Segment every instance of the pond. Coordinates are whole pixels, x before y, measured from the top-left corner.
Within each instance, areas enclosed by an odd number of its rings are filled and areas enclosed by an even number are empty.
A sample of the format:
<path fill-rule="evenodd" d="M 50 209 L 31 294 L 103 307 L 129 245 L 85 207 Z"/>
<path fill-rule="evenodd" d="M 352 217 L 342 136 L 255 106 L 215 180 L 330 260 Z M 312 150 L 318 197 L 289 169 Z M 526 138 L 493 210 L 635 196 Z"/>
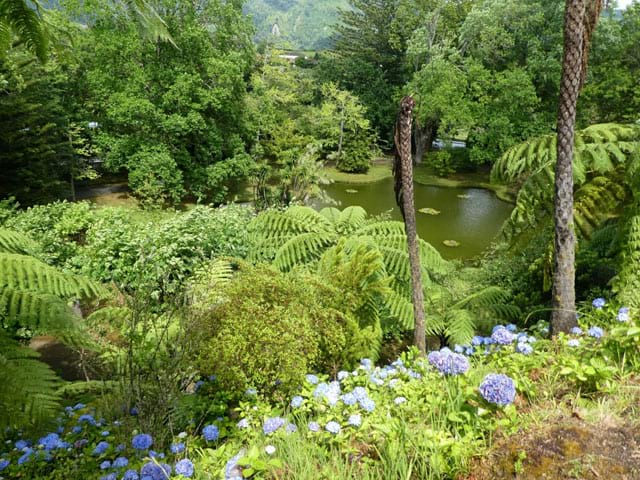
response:
<path fill-rule="evenodd" d="M 503 223 L 511 213 L 512 205 L 497 198 L 494 193 L 488 190 L 476 188 L 456 188 L 425 186 L 415 182 L 414 189 L 416 210 L 427 208 L 441 213 L 433 215 L 416 211 L 418 235 L 438 249 L 444 258 L 468 258 L 478 255 L 489 245 L 499 232 Z M 325 194 L 338 203 L 337 207 L 341 209 L 351 205 L 359 205 L 365 208 L 369 214 L 374 215 L 389 212 L 392 219 L 403 220 L 396 204 L 393 189 L 393 179 L 389 178 L 378 182 L 358 185 L 336 182 L 325 187 Z M 456 247 L 448 247 L 442 243 L 447 240 L 454 240 L 460 244 Z M 315 204 L 318 209 L 331 204 L 325 201 Z"/>

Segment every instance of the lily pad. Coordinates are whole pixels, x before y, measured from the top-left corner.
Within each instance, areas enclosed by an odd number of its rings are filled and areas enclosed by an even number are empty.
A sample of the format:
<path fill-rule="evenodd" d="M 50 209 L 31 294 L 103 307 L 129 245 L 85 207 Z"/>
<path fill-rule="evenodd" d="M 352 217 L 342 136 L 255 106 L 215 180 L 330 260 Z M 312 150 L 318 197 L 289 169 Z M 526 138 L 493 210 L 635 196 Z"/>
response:
<path fill-rule="evenodd" d="M 467 194 L 458 194 L 457 197 L 462 199 L 466 199 L 471 198 L 471 195 Z"/>
<path fill-rule="evenodd" d="M 431 208 L 425 207 L 427 208 L 423 208 L 419 209 L 419 212 L 431 215 L 439 215 L 441 212 L 438 210 Z"/>
<path fill-rule="evenodd" d="M 346 189 L 345 192 L 347 193 L 352 193 L 350 194 L 357 193 L 358 193 L 358 190 L 354 189 Z"/>
<path fill-rule="evenodd" d="M 460 242 L 459 242 L 455 240 L 444 240 L 443 243 L 445 246 L 452 247 L 456 247 L 460 246 Z"/>

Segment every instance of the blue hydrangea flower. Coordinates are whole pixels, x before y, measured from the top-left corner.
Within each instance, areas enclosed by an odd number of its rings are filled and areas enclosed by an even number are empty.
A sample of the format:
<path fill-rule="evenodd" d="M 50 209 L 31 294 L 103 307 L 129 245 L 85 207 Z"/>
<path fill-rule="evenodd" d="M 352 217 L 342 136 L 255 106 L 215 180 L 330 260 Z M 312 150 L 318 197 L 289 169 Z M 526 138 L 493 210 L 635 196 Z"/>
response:
<path fill-rule="evenodd" d="M 132 470 L 130 469 L 125 472 L 123 478 L 122 476 L 122 480 L 139 480 L 139 476 L 137 472 L 138 471 Z"/>
<path fill-rule="evenodd" d="M 250 424 L 249 425 L 249 421 L 247 418 L 243 418 L 238 422 L 236 426 L 241 429 L 249 428 Z"/>
<path fill-rule="evenodd" d="M 71 431 L 73 432 L 71 433 L 77 434 L 82 432 L 82 427 L 77 425 L 73 427 Z"/>
<path fill-rule="evenodd" d="M 117 480 L 117 475 L 114 473 L 110 473 L 101 477 L 100 476 L 100 480 Z"/>
<path fill-rule="evenodd" d="M 129 460 L 125 457 L 117 457 L 113 462 L 112 466 L 117 469 L 124 468 L 128 466 Z"/>
<path fill-rule="evenodd" d="M 137 472 L 138 471 L 132 470 L 130 469 L 125 472 L 122 478 L 122 480 L 139 480 L 139 476 Z"/>
<path fill-rule="evenodd" d="M 157 464 L 153 462 L 148 462 L 143 465 L 140 471 L 142 478 L 149 476 L 153 480 L 165 480 L 171 476 L 172 469 L 170 465 L 162 463 L 163 464 Z"/>
<path fill-rule="evenodd" d="M 517 331 L 517 326 L 514 324 L 509 324 L 504 327 L 509 331 L 509 332 L 514 333 Z"/>
<path fill-rule="evenodd" d="M 365 358 L 360 361 L 361 366 L 365 368 L 364 369 L 368 370 L 372 369 L 373 365 L 373 363 L 370 359 L 366 358 Z"/>
<path fill-rule="evenodd" d="M 217 426 L 212 424 L 205 426 L 202 431 L 203 438 L 207 441 L 215 441 L 218 439 L 219 435 L 219 430 Z"/>
<path fill-rule="evenodd" d="M 479 388 L 481 394 L 484 399 L 489 402 L 501 406 L 508 405 L 514 401 L 516 393 L 515 385 L 512 379 L 506 375 L 493 373 L 487 375 L 484 379 Z"/>
<path fill-rule="evenodd" d="M 40 438 L 37 443 L 43 447 L 47 451 L 53 450 L 59 448 L 65 448 L 66 444 L 61 439 L 57 433 L 50 433 L 44 437 Z"/>
<path fill-rule="evenodd" d="M 105 470 L 111 468 L 111 462 L 108 460 L 106 460 L 102 462 L 99 467 L 100 467 L 101 470 Z"/>
<path fill-rule="evenodd" d="M 363 399 L 368 398 L 368 392 L 366 388 L 359 386 L 353 389 L 352 393 L 359 402 Z"/>
<path fill-rule="evenodd" d="M 102 431 L 101 434 L 101 436 L 105 437 L 110 435 L 110 432 L 105 430 L 106 431 Z"/>
<path fill-rule="evenodd" d="M 583 333 L 582 329 L 580 327 L 576 326 L 577 327 L 573 327 L 570 329 L 570 333 L 574 335 L 582 335 Z"/>
<path fill-rule="evenodd" d="M 195 390 L 196 392 L 206 383 L 202 380 L 200 380 L 195 383 L 194 391 Z"/>
<path fill-rule="evenodd" d="M 175 464 L 174 470 L 177 475 L 181 475 L 188 478 L 192 477 L 194 473 L 194 466 L 192 462 L 188 459 L 183 459 Z"/>
<path fill-rule="evenodd" d="M 100 455 L 104 453 L 109 447 L 109 443 L 105 441 L 100 441 L 96 446 L 93 452 L 93 455 Z"/>
<path fill-rule="evenodd" d="M 326 399 L 331 406 L 335 406 L 339 400 L 341 391 L 340 382 L 335 381 L 328 383 L 320 383 L 316 388 L 313 393 L 315 398 L 319 398 Z"/>
<path fill-rule="evenodd" d="M 72 410 L 75 411 L 85 408 L 86 405 L 82 403 L 77 403 L 76 405 L 72 407 Z"/>
<path fill-rule="evenodd" d="M 600 338 L 604 335 L 604 332 L 602 328 L 595 326 L 594 326 L 588 329 L 588 335 L 595 338 L 599 339 Z"/>
<path fill-rule="evenodd" d="M 306 377 L 305 376 L 307 382 L 313 385 L 316 385 L 319 381 L 318 377 L 315 375 L 311 374 L 307 374 Z"/>
<path fill-rule="evenodd" d="M 371 374 L 369 378 L 370 381 L 374 384 L 378 386 L 380 386 L 384 385 L 384 380 L 380 378 L 375 374 Z"/>
<path fill-rule="evenodd" d="M 459 354 L 463 354 L 465 350 L 465 347 L 461 345 L 457 344 L 454 347 L 454 352 Z"/>
<path fill-rule="evenodd" d="M 580 341 L 577 339 L 570 339 L 567 341 L 567 345 L 571 347 L 579 347 L 580 345 Z"/>
<path fill-rule="evenodd" d="M 407 399 L 405 397 L 399 396 L 401 397 L 396 397 L 394 400 L 394 404 L 399 405 L 403 404 L 403 403 L 407 402 Z"/>
<path fill-rule="evenodd" d="M 22 465 L 30 459 L 33 452 L 33 449 L 27 447 L 22 451 L 24 452 L 22 456 L 17 460 L 18 465 Z"/>
<path fill-rule="evenodd" d="M 339 371 L 337 375 L 338 382 L 339 381 L 341 381 L 349 377 L 349 372 L 347 371 Z"/>
<path fill-rule="evenodd" d="M 25 448 L 29 446 L 29 442 L 26 441 L 21 439 L 22 440 L 17 440 L 14 445 L 17 450 L 21 451 Z"/>
<path fill-rule="evenodd" d="M 10 462 L 9 460 L 4 459 L 0 459 L 0 472 L 7 468 L 9 466 Z"/>
<path fill-rule="evenodd" d="M 288 423 L 285 428 L 286 432 L 289 433 L 293 433 L 297 432 L 297 427 L 296 425 L 292 423 Z"/>
<path fill-rule="evenodd" d="M 143 433 L 142 434 L 138 434 L 133 437 L 132 442 L 132 447 L 137 450 L 144 450 L 148 449 L 152 446 L 153 442 L 151 435 Z"/>
<path fill-rule="evenodd" d="M 115 450 L 118 454 L 119 453 L 125 450 L 125 445 L 124 444 L 120 444 L 116 446 Z"/>
<path fill-rule="evenodd" d="M 329 432 L 333 434 L 337 434 L 341 432 L 341 428 L 340 424 L 334 421 L 331 421 L 326 424 L 325 429 Z"/>
<path fill-rule="evenodd" d="M 467 347 L 465 350 L 464 354 L 468 356 L 470 356 L 474 354 L 475 353 L 475 349 L 472 347 Z"/>
<path fill-rule="evenodd" d="M 374 411 L 376 406 L 374 401 L 371 399 L 367 397 L 359 401 L 360 406 L 366 411 L 370 413 Z"/>
<path fill-rule="evenodd" d="M 491 338 L 496 344 L 503 345 L 508 345 L 512 343 L 514 339 L 514 335 L 510 331 L 503 327 L 497 329 L 492 333 Z"/>
<path fill-rule="evenodd" d="M 83 423 L 88 423 L 95 426 L 97 423 L 93 416 L 89 414 L 83 414 L 78 418 L 77 422 L 78 424 Z"/>
<path fill-rule="evenodd" d="M 257 395 L 257 389 L 253 388 L 249 388 L 245 391 L 245 395 L 248 396 L 253 396 Z"/>
<path fill-rule="evenodd" d="M 284 418 L 280 417 L 273 417 L 265 420 L 263 427 L 263 431 L 266 436 L 273 433 L 285 425 L 286 422 Z"/>
<path fill-rule="evenodd" d="M 245 455 L 245 450 L 240 450 L 239 453 L 234 456 L 226 463 L 225 468 L 225 479 L 228 480 L 234 479 L 238 479 L 242 480 L 243 477 L 241 469 L 236 463 Z"/>
<path fill-rule="evenodd" d="M 492 337 L 491 336 L 489 337 L 484 337 L 483 340 L 483 344 L 486 345 L 490 345 L 495 343 Z"/>
<path fill-rule="evenodd" d="M 360 414 L 353 414 L 349 416 L 347 423 L 352 426 L 356 427 L 360 426 L 362 422 L 362 418 Z"/>
<path fill-rule="evenodd" d="M 352 393 L 347 393 L 343 395 L 342 394 L 341 399 L 345 405 L 351 406 L 356 404 L 357 400 L 354 394 Z"/>
<path fill-rule="evenodd" d="M 597 309 L 600 309 L 606 305 L 606 302 L 604 298 L 600 297 L 598 297 L 592 301 L 592 306 Z"/>
<path fill-rule="evenodd" d="M 177 442 L 179 443 L 173 443 L 170 447 L 170 451 L 174 454 L 176 455 L 181 453 L 185 451 L 185 444 L 181 442 Z"/>
<path fill-rule="evenodd" d="M 304 401 L 303 397 L 299 396 L 294 396 L 291 401 L 290 404 L 292 408 L 298 408 L 302 405 Z"/>
<path fill-rule="evenodd" d="M 533 351 L 533 347 L 527 343 L 518 343 L 516 347 L 516 351 L 521 354 L 528 355 L 532 353 Z"/>
<path fill-rule="evenodd" d="M 627 307 L 621 307 L 618 312 L 617 317 L 617 321 L 622 322 L 628 322 L 630 318 L 629 313 L 629 308 Z"/>
<path fill-rule="evenodd" d="M 477 336 L 477 335 L 472 338 L 471 343 L 474 346 L 479 346 L 483 344 L 484 342 L 484 338 L 481 336 Z"/>
<path fill-rule="evenodd" d="M 452 352 L 451 350 L 445 347 L 439 351 L 433 351 L 429 353 L 427 358 L 430 364 L 440 371 L 442 373 L 446 375 L 456 375 L 465 373 L 469 368 L 469 360 L 463 355 Z"/>
<path fill-rule="evenodd" d="M 309 422 L 308 425 L 308 429 L 312 432 L 319 432 L 320 430 L 320 425 L 316 422 Z"/>

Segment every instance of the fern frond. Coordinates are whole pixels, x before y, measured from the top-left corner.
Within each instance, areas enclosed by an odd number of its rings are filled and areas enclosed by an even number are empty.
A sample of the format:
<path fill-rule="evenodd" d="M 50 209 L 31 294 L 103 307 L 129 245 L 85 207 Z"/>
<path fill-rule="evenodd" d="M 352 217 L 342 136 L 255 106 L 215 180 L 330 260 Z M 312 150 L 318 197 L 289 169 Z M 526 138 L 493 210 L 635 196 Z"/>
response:
<path fill-rule="evenodd" d="M 2 411 L 0 418 L 0 428 L 22 428 L 29 425 L 33 426 L 43 424 L 59 412 L 60 406 L 59 379 L 47 365 L 37 360 L 39 355 L 34 351 L 20 345 L 8 337 L 0 329 L 0 407 Z"/>
<path fill-rule="evenodd" d="M 49 42 L 49 37 L 43 15 L 43 10 L 38 0 L 0 0 L 0 29 L 5 43 L 7 38 L 11 38 L 9 32 L 13 31 L 24 44 L 30 50 L 36 55 L 41 62 L 46 62 Z"/>
<path fill-rule="evenodd" d="M 617 296 L 617 300 L 623 305 L 635 307 L 640 306 L 640 270 L 637 265 L 640 265 L 640 215 L 635 215 L 630 218 L 626 227 L 626 236 L 620 263 L 620 270 L 613 282 L 613 290 Z"/>
<path fill-rule="evenodd" d="M 38 332 L 62 335 L 71 332 L 77 328 L 78 320 L 73 312 L 62 299 L 52 294 L 21 290 L 0 285 L 0 315 L 6 328 L 24 327 Z"/>
<path fill-rule="evenodd" d="M 325 249 L 336 242 L 337 238 L 334 233 L 320 233 L 312 232 L 310 233 L 300 234 L 286 242 L 277 252 L 274 263 L 276 267 L 282 271 L 288 271 L 298 264 L 305 264 L 317 259 L 320 257 Z"/>
<path fill-rule="evenodd" d="M 446 311 L 444 320 L 445 322 L 444 335 L 446 336 L 450 343 L 462 345 L 469 343 L 475 333 L 476 325 L 474 317 L 470 311 L 465 309 L 461 310 L 451 308 Z"/>
<path fill-rule="evenodd" d="M 336 231 L 341 234 L 349 234 L 361 227 L 365 222 L 367 215 L 366 211 L 362 207 L 356 206 L 349 206 L 340 213 L 334 224 Z"/>
<path fill-rule="evenodd" d="M 405 235 L 404 223 L 396 221 L 382 221 L 380 222 L 376 222 L 362 227 L 354 232 L 354 236 L 372 236 L 377 238 L 390 235 L 396 235 L 400 234 Z"/>
<path fill-rule="evenodd" d="M 102 288 L 91 280 L 80 276 L 65 274 L 46 264 L 30 256 L 16 254 L 0 253 L 0 284 L 16 290 L 33 291 L 50 294 L 66 298 L 72 298 L 76 297 L 85 298 L 99 296 L 102 292 Z"/>
<path fill-rule="evenodd" d="M 410 300 L 406 295 L 402 295 L 396 291 L 392 291 L 385 299 L 385 305 L 389 311 L 390 314 L 400 327 L 405 330 L 412 330 L 414 327 L 414 317 L 413 306 Z"/>
<path fill-rule="evenodd" d="M 28 255 L 35 247 L 35 243 L 28 237 L 16 231 L 3 228 L 0 228 L 0 253 L 11 253 Z"/>

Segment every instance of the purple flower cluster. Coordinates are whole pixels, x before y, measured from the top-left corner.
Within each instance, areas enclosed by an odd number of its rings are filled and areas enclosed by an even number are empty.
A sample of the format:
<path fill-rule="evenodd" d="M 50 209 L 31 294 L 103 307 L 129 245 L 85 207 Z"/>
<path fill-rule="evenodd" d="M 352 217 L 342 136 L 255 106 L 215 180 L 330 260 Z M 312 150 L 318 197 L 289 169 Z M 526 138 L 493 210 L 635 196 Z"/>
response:
<path fill-rule="evenodd" d="M 469 368 L 469 360 L 463 355 L 452 352 L 451 350 L 445 347 L 438 351 L 433 351 L 429 353 L 428 358 L 429 363 L 445 375 L 453 375 L 464 374 Z"/>
<path fill-rule="evenodd" d="M 502 345 L 508 345 L 514 342 L 515 336 L 513 333 L 503 326 L 499 325 L 494 328 L 494 330 L 492 333 L 491 338 L 495 344 Z"/>
<path fill-rule="evenodd" d="M 266 436 L 273 433 L 282 427 L 286 424 L 286 420 L 281 417 L 273 417 L 265 420 L 263 426 L 263 431 Z"/>
<path fill-rule="evenodd" d="M 151 435 L 147 434 L 138 434 L 133 437 L 132 442 L 132 447 L 137 450 L 147 450 L 152 446 L 153 442 Z"/>
<path fill-rule="evenodd" d="M 486 376 L 479 387 L 480 393 L 485 400 L 496 405 L 503 406 L 513 403 L 516 393 L 515 385 L 512 379 L 506 375 L 491 373 Z"/>

